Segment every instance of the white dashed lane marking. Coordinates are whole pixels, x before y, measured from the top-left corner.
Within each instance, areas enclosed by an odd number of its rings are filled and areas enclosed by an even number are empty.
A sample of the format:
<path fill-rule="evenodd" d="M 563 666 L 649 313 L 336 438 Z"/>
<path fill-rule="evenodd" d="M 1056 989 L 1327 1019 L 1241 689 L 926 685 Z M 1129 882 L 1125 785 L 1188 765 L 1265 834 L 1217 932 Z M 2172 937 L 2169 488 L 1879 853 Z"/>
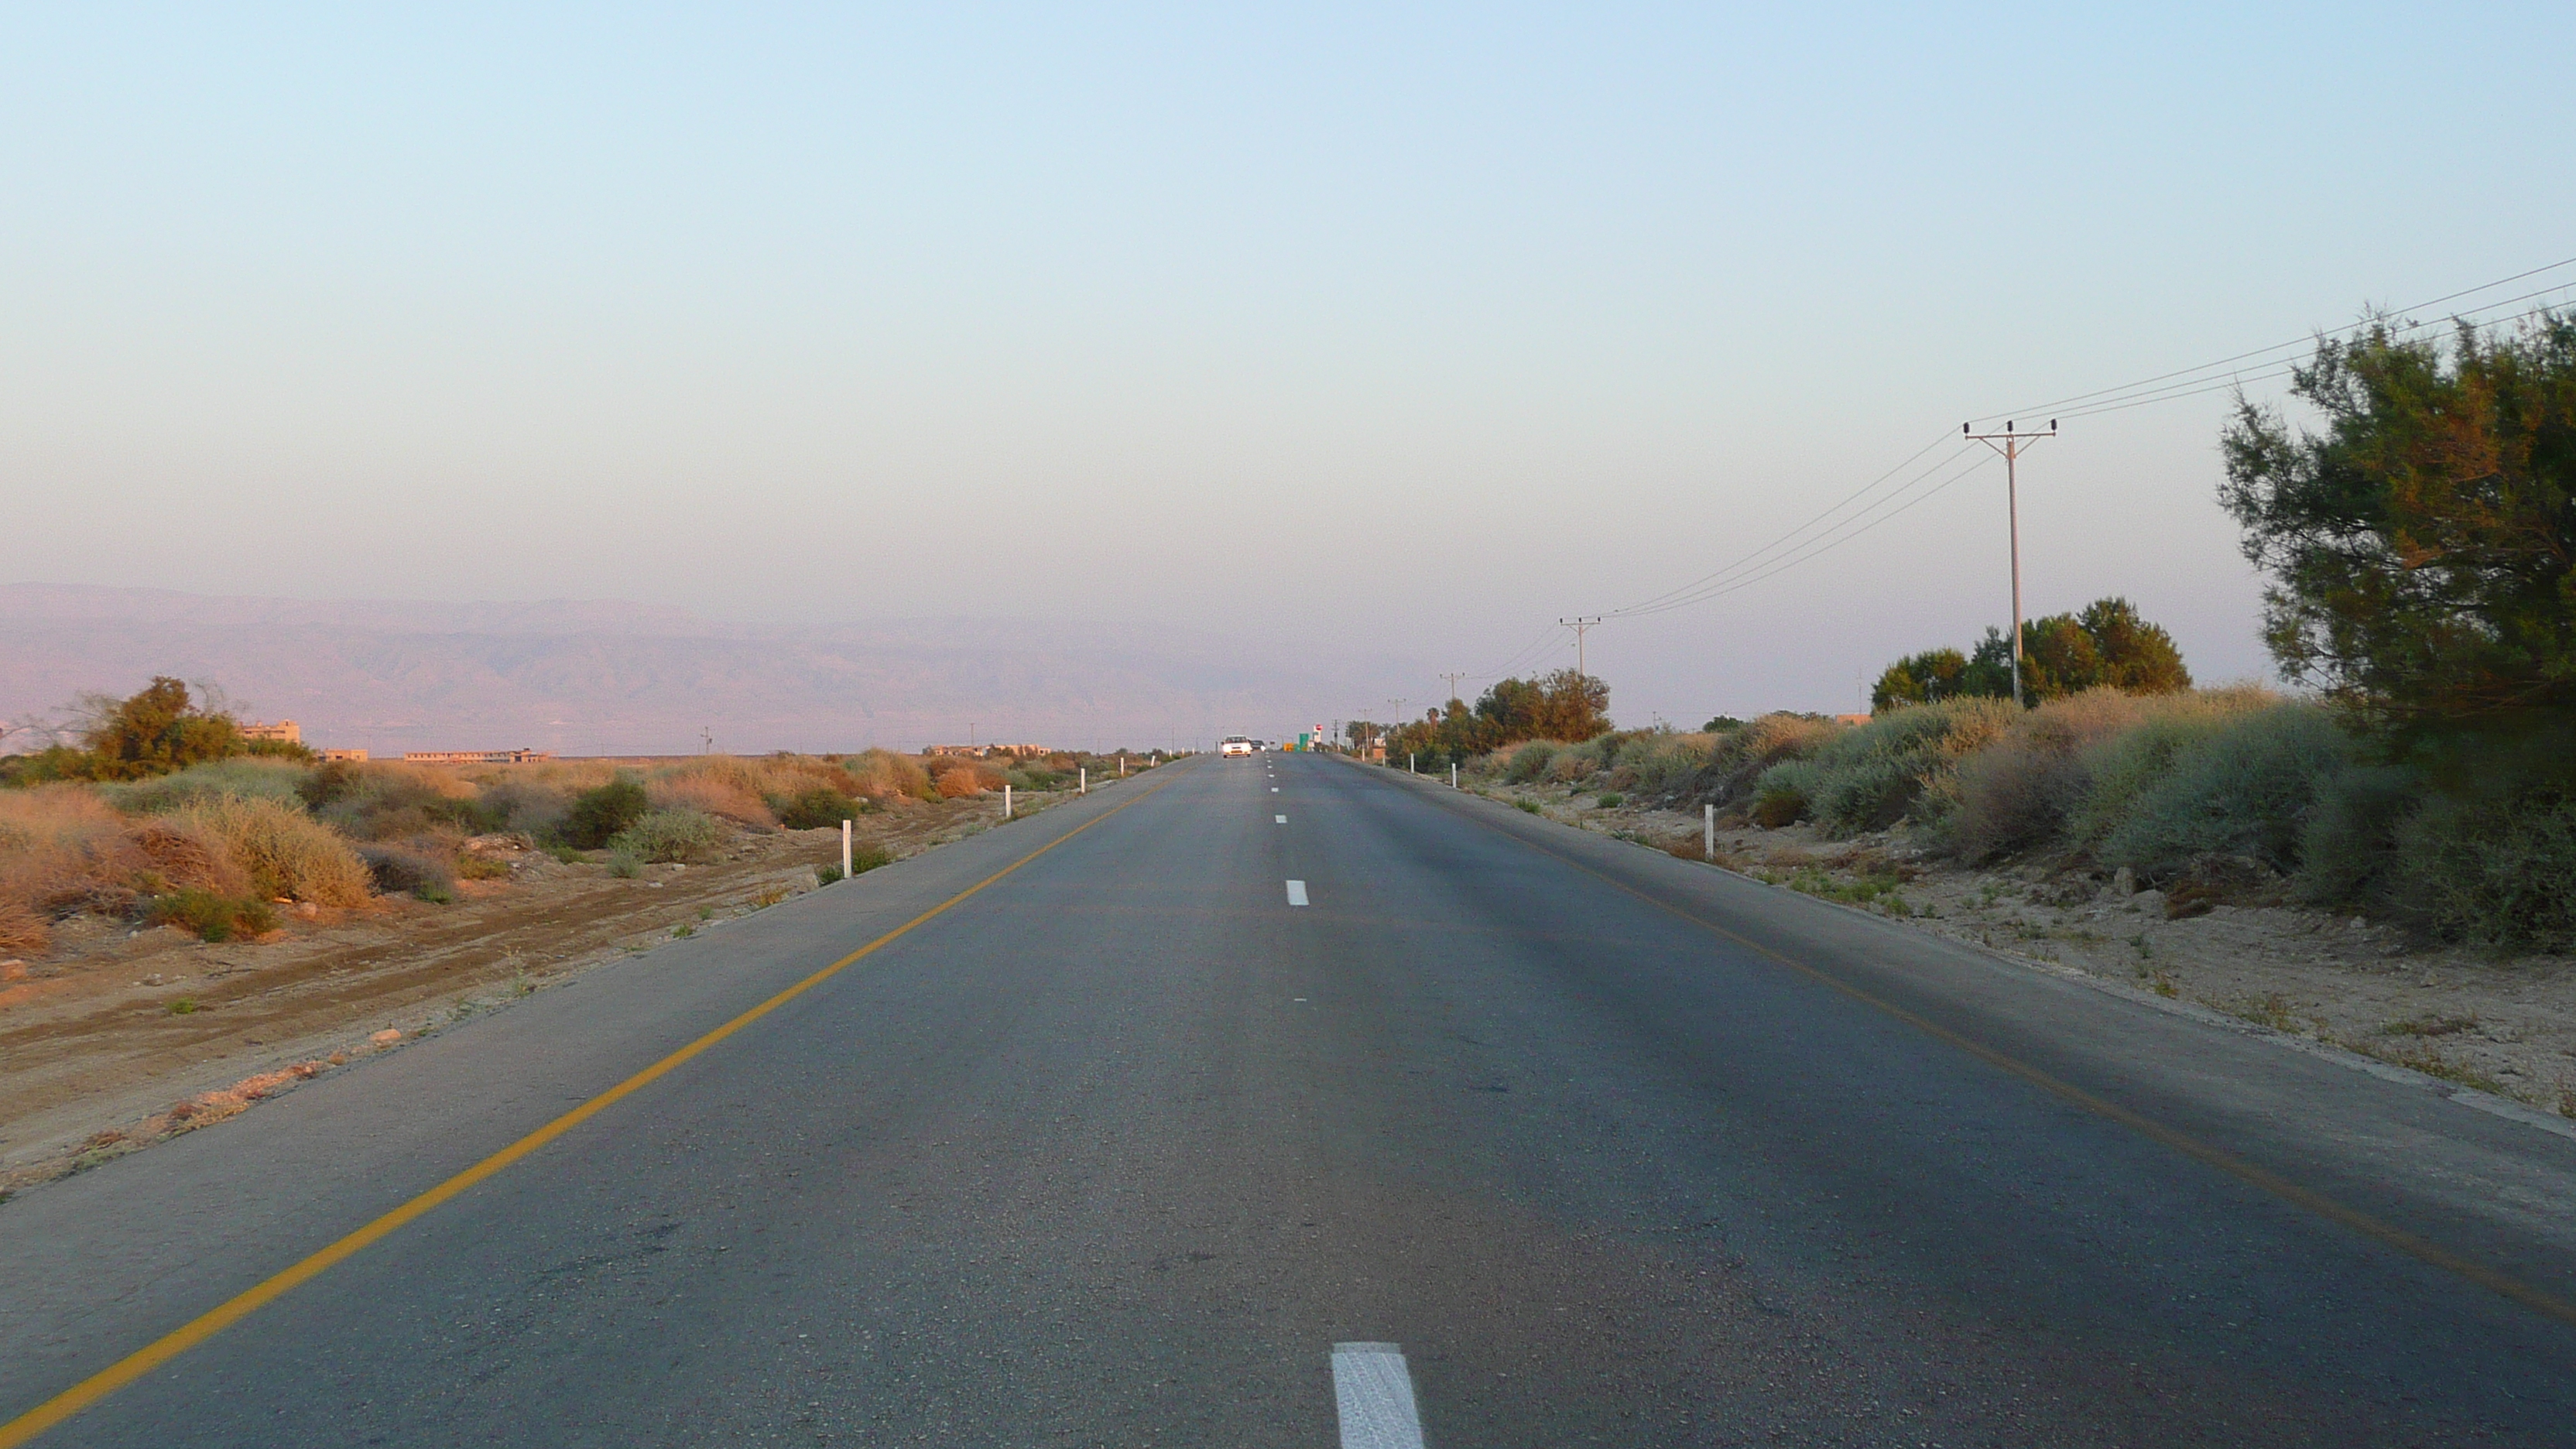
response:
<path fill-rule="evenodd" d="M 1338 1413 L 1340 1449 L 1423 1449 L 1423 1440 L 1410 1373 L 1398 1344 L 1355 1342 L 1335 1344 L 1331 1358 Z"/>
<path fill-rule="evenodd" d="M 1277 824 L 1283 825 L 1287 823 L 1287 817 L 1283 814 L 1273 816 Z"/>
<path fill-rule="evenodd" d="M 1288 902 L 1292 907 L 1303 907 L 1309 905 L 1305 881 L 1292 879 L 1285 882 Z"/>

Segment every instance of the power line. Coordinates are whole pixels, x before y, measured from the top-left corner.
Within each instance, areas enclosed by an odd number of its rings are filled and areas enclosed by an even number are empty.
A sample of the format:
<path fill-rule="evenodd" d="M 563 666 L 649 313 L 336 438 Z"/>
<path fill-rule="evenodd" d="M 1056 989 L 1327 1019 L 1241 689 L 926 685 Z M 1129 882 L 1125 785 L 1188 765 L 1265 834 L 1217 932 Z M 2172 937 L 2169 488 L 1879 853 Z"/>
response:
<path fill-rule="evenodd" d="M 1961 480 L 1967 473 L 1951 475 L 1901 506 L 1869 518 L 1870 511 L 1898 499 L 1957 461 L 1956 451 L 1847 518 L 1829 522 L 1953 436 L 1945 433 L 1830 507 L 1720 569 L 1648 599 L 1610 612 L 1609 618 L 1643 617 L 1723 596 L 1860 536 Z M 2374 324 L 2364 324 L 2236 354 L 2211 362 L 2018 410 L 2014 414 L 2056 412 L 2057 417 L 2085 417 L 2288 377 L 2300 364 L 2277 360 L 2251 376 L 2212 377 L 2215 369 L 2295 348 L 2313 346 L 2320 336 L 2356 335 Z M 2576 266 L 2575 256 L 2421 302 L 2398 312 L 2414 312 Z M 2576 282 L 2563 281 L 2465 310 L 2469 313 L 2485 312 L 2576 288 Z M 2507 316 L 2490 318 L 2473 325 L 2495 326 L 2540 315 L 2549 309 L 2546 304 Z M 2390 329 L 2401 337 L 2444 324 L 2417 321 Z M 1773 558 L 1784 550 L 1796 551 L 1788 560 Z"/>

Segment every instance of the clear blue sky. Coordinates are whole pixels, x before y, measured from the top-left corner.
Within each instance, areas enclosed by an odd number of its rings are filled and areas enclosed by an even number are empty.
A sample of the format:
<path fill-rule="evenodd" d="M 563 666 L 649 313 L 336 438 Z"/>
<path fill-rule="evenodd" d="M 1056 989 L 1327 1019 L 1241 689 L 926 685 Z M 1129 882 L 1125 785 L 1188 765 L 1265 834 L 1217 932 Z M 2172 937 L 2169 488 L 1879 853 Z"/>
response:
<path fill-rule="evenodd" d="M 0 56 L 0 577 L 303 596 L 624 597 L 743 619 L 977 615 L 1253 621 L 1255 634 L 1477 672 L 1503 660 L 1557 615 L 1615 608 L 1686 581 L 1795 523 L 1970 415 L 2132 380 L 2576 255 L 2576 6 L 2064 7 L 1036 8 L 20 7 Z M 1845 548 L 1712 604 L 1595 631 L 1591 656 L 1627 722 L 1774 706 L 1841 708 L 1888 657 L 2004 623 L 2001 480 L 1982 474 Z M 2086 419 L 2026 465 L 2024 526 L 2031 613 L 2125 592 L 2174 629 L 2204 679 L 2260 673 L 2254 583 L 2212 498 L 2223 396 Z M 1435 688 L 1411 676 L 1353 678 L 1351 700 L 1282 702 L 1292 717 Z"/>

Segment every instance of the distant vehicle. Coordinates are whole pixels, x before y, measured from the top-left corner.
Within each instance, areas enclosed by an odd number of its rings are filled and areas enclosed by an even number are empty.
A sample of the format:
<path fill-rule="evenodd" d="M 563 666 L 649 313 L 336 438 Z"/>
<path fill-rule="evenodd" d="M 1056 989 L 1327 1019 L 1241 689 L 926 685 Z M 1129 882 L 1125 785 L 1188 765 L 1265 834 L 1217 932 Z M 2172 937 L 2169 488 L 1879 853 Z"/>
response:
<path fill-rule="evenodd" d="M 1254 753 L 1257 747 L 1256 743 L 1247 737 L 1239 736 L 1229 736 L 1221 741 L 1219 752 L 1222 757 L 1244 756 L 1248 757 Z"/>

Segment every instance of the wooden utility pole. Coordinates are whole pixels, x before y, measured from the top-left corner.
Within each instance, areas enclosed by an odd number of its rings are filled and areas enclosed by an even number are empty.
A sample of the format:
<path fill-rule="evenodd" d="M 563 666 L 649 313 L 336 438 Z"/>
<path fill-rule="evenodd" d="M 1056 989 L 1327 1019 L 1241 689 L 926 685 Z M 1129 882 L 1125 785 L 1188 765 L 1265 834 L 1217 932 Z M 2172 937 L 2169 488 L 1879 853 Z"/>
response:
<path fill-rule="evenodd" d="M 2056 436 L 2058 423 L 2051 419 L 2047 434 L 2017 435 L 2010 420 L 2001 434 L 1974 434 L 1969 423 L 1962 424 L 1962 436 L 1986 444 L 2000 454 L 2007 463 L 2008 505 L 2011 556 L 2012 632 L 2012 692 L 2016 706 L 2024 704 L 2021 671 L 2023 610 L 2019 561 L 2016 464 L 2018 456 L 2039 440 Z"/>

